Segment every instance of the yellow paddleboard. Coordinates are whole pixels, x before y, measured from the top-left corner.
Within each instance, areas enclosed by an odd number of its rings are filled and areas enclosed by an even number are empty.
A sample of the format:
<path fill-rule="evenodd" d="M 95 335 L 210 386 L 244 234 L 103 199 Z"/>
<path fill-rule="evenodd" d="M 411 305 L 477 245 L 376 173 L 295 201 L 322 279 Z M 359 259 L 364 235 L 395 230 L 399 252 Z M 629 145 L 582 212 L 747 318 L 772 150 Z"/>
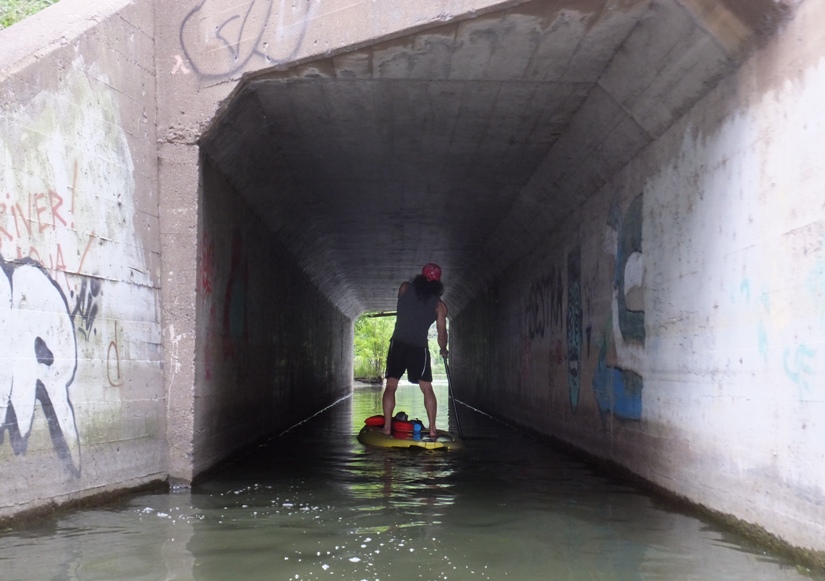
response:
<path fill-rule="evenodd" d="M 432 450 L 452 450 L 465 448 L 463 442 L 455 435 L 446 431 L 438 430 L 436 439 L 431 438 L 428 434 L 394 432 L 392 436 L 384 434 L 381 427 L 365 425 L 358 435 L 358 439 L 363 445 L 387 448 L 420 448 Z"/>

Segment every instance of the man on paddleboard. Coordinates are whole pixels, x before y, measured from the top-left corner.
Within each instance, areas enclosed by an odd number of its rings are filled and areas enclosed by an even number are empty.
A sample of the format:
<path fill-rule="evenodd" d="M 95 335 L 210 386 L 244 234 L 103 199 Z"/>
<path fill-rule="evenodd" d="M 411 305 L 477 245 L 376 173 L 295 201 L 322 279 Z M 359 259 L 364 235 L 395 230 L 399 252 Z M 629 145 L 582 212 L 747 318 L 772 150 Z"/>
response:
<path fill-rule="evenodd" d="M 437 437 L 436 422 L 437 401 L 432 386 L 432 374 L 427 334 L 432 323 L 436 322 L 438 343 L 443 357 L 447 357 L 448 336 L 446 327 L 447 307 L 440 298 L 444 289 L 441 279 L 441 269 L 437 264 L 429 263 L 422 268 L 422 272 L 410 281 L 402 283 L 398 291 L 396 322 L 387 357 L 386 385 L 382 400 L 384 419 L 383 433 L 390 435 L 398 381 L 406 371 L 409 383 L 418 384 L 423 394 L 429 425 L 429 433 L 432 438 Z"/>

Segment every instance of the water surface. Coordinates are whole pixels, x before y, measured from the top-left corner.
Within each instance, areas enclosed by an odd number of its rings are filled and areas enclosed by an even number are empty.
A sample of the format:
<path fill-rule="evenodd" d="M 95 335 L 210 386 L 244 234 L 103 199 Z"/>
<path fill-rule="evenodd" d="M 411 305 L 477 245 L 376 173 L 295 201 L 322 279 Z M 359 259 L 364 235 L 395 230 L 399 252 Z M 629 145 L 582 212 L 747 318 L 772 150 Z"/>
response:
<path fill-rule="evenodd" d="M 183 493 L 138 495 L 98 509 L 77 511 L 4 532 L 0 538 L 0 580 L 36 581 L 205 580 L 228 581 L 341 579 L 346 580 L 618 580 L 807 580 L 794 566 L 705 521 L 679 511 L 621 481 L 596 472 L 535 439 L 460 405 L 460 426 L 467 448 L 457 453 L 363 448 L 355 438 L 366 417 L 380 412 L 380 388 L 358 388 L 352 396 L 234 461 L 209 481 Z M 418 388 L 400 387 L 398 409 L 426 420 Z M 445 428 L 448 409 L 445 384 L 435 386 L 439 401 L 439 428 Z"/>

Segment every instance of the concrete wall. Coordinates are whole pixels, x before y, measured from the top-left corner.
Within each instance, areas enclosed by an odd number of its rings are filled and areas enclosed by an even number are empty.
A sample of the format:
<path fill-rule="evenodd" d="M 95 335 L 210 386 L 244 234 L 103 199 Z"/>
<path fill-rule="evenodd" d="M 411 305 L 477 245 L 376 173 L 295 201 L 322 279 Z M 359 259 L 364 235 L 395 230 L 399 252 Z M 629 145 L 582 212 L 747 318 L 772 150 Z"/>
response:
<path fill-rule="evenodd" d="M 346 317 L 319 292 L 240 196 L 207 159 L 203 159 L 198 288 L 195 401 L 194 475 L 213 466 L 228 455 L 263 437 L 287 428 L 350 392 L 352 381 L 353 328 L 351 320 Z"/>
<path fill-rule="evenodd" d="M 653 483 L 710 508 L 759 525 L 793 545 L 823 551 L 825 547 L 825 369 L 825 166 L 822 162 L 825 118 L 817 113 L 825 101 L 825 37 L 821 32 L 825 9 L 821 2 L 802 3 L 796 18 L 730 78 L 683 117 L 657 142 L 640 153 L 566 221 L 565 225 L 453 321 L 453 381 L 458 397 L 623 465 Z"/>
<path fill-rule="evenodd" d="M 0 439 L 0 461 L 5 489 L 0 499 L 0 517 L 108 490 L 135 486 L 166 477 L 165 412 L 160 330 L 158 209 L 153 56 L 153 11 L 152 2 L 63 0 L 60 4 L 0 33 L 0 280 Z"/>

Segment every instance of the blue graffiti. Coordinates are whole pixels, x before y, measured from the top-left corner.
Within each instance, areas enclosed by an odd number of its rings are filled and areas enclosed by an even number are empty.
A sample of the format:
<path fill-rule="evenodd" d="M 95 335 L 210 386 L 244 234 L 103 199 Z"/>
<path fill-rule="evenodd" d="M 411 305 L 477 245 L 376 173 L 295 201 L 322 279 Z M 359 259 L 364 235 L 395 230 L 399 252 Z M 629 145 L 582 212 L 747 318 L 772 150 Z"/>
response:
<path fill-rule="evenodd" d="M 751 298 L 751 290 L 750 283 L 748 279 L 743 279 L 740 286 L 740 292 L 745 298 L 745 303 L 749 305 Z"/>
<path fill-rule="evenodd" d="M 593 388 L 600 412 L 604 415 L 611 413 L 617 418 L 627 420 L 642 420 L 642 396 L 643 380 L 641 376 L 632 371 L 620 369 L 607 365 L 607 352 L 609 340 L 606 335 L 599 340 L 599 353 L 597 366 L 593 381 Z"/>
<path fill-rule="evenodd" d="M 816 264 L 809 274 L 806 282 L 806 286 L 813 299 L 814 303 L 819 305 L 819 323 L 820 327 L 825 326 L 825 260 L 819 259 Z"/>
<path fill-rule="evenodd" d="M 758 345 L 759 351 L 765 361 L 768 359 L 769 343 L 767 332 L 765 328 L 764 324 L 761 320 L 758 326 L 757 335 Z"/>
<path fill-rule="evenodd" d="M 593 390 L 602 414 L 612 414 L 619 419 L 639 421 L 642 417 L 642 400 L 643 378 L 635 371 L 618 367 L 612 367 L 607 364 L 607 354 L 613 340 L 613 333 L 618 332 L 616 340 L 621 339 L 625 345 L 633 345 L 644 348 L 645 339 L 645 314 L 643 310 L 635 311 L 628 308 L 625 292 L 625 272 L 629 259 L 633 254 L 642 252 L 642 195 L 633 200 L 624 216 L 617 205 L 612 206 L 607 222 L 617 233 L 616 261 L 613 276 L 613 282 L 616 293 L 615 303 L 611 306 L 618 316 L 618 329 L 613 328 L 611 323 L 599 341 L 599 354 L 597 366 L 592 382 Z M 622 361 L 618 361 L 618 365 L 622 366 Z"/>
<path fill-rule="evenodd" d="M 815 371 L 812 365 L 817 352 L 804 345 L 800 345 L 794 350 L 786 349 L 784 356 L 784 368 L 787 376 L 795 383 L 806 390 L 810 387 L 808 380 L 808 375 L 813 375 Z"/>

